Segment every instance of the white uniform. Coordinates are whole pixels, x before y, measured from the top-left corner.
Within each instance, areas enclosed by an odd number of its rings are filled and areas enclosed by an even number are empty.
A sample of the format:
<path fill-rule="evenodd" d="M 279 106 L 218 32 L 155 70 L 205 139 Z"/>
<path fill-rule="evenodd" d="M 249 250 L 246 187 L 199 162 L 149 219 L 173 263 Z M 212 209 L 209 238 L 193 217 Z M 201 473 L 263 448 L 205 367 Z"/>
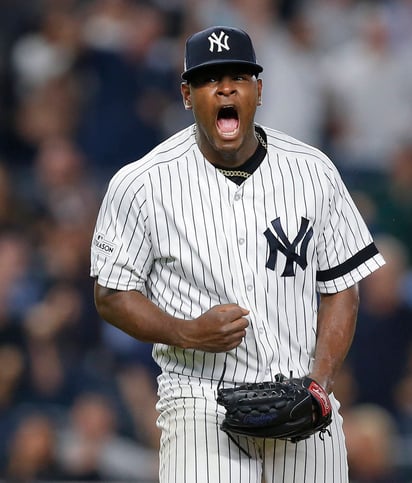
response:
<path fill-rule="evenodd" d="M 143 292 L 163 310 L 179 318 L 194 319 L 216 304 L 237 303 L 250 311 L 248 333 L 239 347 L 227 353 L 208 353 L 155 344 L 153 354 L 163 373 L 159 377 L 159 425 L 162 429 L 160 478 L 162 483 L 185 482 L 235 482 L 260 483 L 262 471 L 266 482 L 347 482 L 346 452 L 337 402 L 332 398 L 334 409 L 331 438 L 315 436 L 297 444 L 268 440 L 239 439 L 240 449 L 218 427 L 224 410 L 215 403 L 216 387 L 225 367 L 223 386 L 238 383 L 271 380 L 279 373 L 299 377 L 310 373 L 315 348 L 317 319 L 317 292 L 334 293 L 348 288 L 381 266 L 384 262 L 333 164 L 322 152 L 280 132 L 265 127 L 268 153 L 256 171 L 239 186 L 228 179 L 203 157 L 195 141 L 194 130 L 192 125 L 168 139 L 140 160 L 124 167 L 113 177 L 100 210 L 92 246 L 91 274 L 103 286 L 119 290 L 137 290 Z"/>

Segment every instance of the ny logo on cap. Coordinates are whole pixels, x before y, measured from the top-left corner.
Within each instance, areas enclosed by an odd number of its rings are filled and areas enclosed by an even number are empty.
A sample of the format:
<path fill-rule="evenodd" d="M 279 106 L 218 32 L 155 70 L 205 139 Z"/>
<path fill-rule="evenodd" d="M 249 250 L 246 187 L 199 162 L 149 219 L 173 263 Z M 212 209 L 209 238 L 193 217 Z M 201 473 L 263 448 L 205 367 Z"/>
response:
<path fill-rule="evenodd" d="M 210 43 L 210 49 L 209 47 L 210 52 L 214 52 L 214 48 L 216 45 L 217 51 L 218 52 L 222 52 L 222 48 L 228 51 L 231 49 L 228 45 L 228 41 L 229 37 L 224 31 L 221 31 L 218 38 L 216 32 L 213 32 L 208 38 L 208 39 Z"/>

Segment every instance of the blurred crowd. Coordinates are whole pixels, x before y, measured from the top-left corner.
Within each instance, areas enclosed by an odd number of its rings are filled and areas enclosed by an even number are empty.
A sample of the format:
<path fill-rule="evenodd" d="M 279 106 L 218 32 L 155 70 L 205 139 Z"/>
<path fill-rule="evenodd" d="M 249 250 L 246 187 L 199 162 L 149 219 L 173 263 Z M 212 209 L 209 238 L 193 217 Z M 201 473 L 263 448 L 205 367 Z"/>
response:
<path fill-rule="evenodd" d="M 132 339 L 98 318 L 93 302 L 93 281 L 89 276 L 89 247 L 97 210 L 110 177 L 121 166 L 140 157 L 166 137 L 193 121 L 180 100 L 180 76 L 185 38 L 198 29 L 221 24 L 242 27 L 253 37 L 259 63 L 263 65 L 263 105 L 259 108 L 257 122 L 282 130 L 324 150 L 334 160 L 386 259 L 386 266 L 362 282 L 358 327 L 352 347 L 335 387 L 345 421 L 352 483 L 412 483 L 412 15 L 412 0 L 31 0 L 1 0 L 0 5 L 0 480 L 7 482 L 60 481 L 132 481 L 138 483 L 155 483 L 157 478 L 156 378 L 158 369 L 151 360 L 151 346 Z"/>

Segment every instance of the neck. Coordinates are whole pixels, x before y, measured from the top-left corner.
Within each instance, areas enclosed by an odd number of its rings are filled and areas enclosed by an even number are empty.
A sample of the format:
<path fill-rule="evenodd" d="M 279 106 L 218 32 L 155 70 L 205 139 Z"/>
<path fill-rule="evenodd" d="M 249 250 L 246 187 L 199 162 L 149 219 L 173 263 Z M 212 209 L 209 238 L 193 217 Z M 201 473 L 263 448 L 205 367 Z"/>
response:
<path fill-rule="evenodd" d="M 246 162 L 255 152 L 259 142 L 254 129 L 247 136 L 239 146 L 231 146 L 229 142 L 224 146 L 220 146 L 215 143 L 210 141 L 203 133 L 198 131 L 196 124 L 195 126 L 195 133 L 198 146 L 200 150 L 205 157 L 211 164 L 229 168 L 235 168 L 240 166 Z"/>

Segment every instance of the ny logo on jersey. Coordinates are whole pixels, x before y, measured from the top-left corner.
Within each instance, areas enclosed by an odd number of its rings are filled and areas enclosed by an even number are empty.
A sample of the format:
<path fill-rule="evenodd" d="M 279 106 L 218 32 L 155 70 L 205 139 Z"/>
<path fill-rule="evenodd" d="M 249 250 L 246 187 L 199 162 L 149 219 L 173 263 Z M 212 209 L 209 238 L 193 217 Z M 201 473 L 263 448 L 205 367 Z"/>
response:
<path fill-rule="evenodd" d="M 216 32 L 213 32 L 208 38 L 210 45 L 210 49 L 209 47 L 210 52 L 214 52 L 214 48 L 216 45 L 217 49 L 217 52 L 222 52 L 222 48 L 228 51 L 230 50 L 228 43 L 229 36 L 223 31 L 221 31 L 218 38 Z"/>
<path fill-rule="evenodd" d="M 298 264 L 304 270 L 307 266 L 307 252 L 308 244 L 313 236 L 313 228 L 308 229 L 309 220 L 301 216 L 301 224 L 297 235 L 292 242 L 289 241 L 281 225 L 279 217 L 270 222 L 279 238 L 276 237 L 269 228 L 264 233 L 265 236 L 269 244 L 270 252 L 266 267 L 274 271 L 276 265 L 278 250 L 286 257 L 286 263 L 282 276 L 283 277 L 295 276 L 294 263 Z M 296 248 L 301 241 L 300 254 L 296 253 Z"/>

